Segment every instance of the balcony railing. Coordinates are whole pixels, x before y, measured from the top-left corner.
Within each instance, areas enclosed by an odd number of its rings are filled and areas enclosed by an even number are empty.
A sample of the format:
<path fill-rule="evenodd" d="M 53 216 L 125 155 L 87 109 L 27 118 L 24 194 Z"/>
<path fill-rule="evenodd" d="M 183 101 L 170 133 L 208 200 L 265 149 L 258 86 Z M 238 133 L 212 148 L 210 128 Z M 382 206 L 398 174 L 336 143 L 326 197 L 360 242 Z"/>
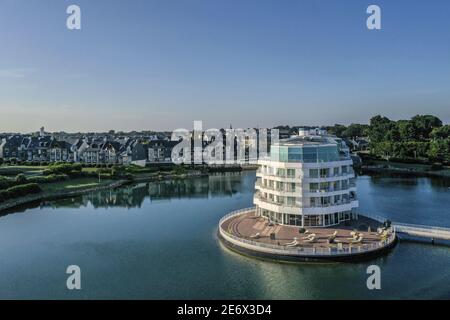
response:
<path fill-rule="evenodd" d="M 281 202 L 280 201 L 276 201 L 268 198 L 266 198 L 259 194 L 255 194 L 255 198 L 256 198 L 261 201 L 266 203 L 280 206 L 295 207 L 300 207 L 302 204 L 302 202 L 297 199 L 296 199 L 295 203 L 288 203 L 286 200 Z"/>

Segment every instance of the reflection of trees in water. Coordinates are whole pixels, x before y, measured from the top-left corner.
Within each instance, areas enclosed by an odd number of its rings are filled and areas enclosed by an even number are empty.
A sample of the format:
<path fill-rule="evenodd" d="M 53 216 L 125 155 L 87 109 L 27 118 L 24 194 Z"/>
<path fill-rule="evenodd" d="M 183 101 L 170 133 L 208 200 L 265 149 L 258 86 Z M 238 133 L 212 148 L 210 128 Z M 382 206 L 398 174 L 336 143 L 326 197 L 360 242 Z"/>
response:
<path fill-rule="evenodd" d="M 90 204 L 95 208 L 106 207 L 123 207 L 127 208 L 136 207 L 141 207 L 143 202 L 147 198 L 151 201 L 169 200 L 173 198 L 179 199 L 184 198 L 202 198 L 231 196 L 236 193 L 242 192 L 242 189 L 249 187 L 245 184 L 241 182 L 245 181 L 240 173 L 229 173 L 225 174 L 217 174 L 206 177 L 178 180 L 174 180 L 133 184 L 115 189 L 95 191 L 81 196 L 59 200 L 45 204 L 52 207 L 77 207 L 86 206 Z M 252 186 L 249 190 L 254 190 Z"/>
<path fill-rule="evenodd" d="M 371 184 L 376 185 L 382 186 L 405 187 L 418 187 L 423 185 L 438 189 L 442 189 L 443 188 L 448 189 L 450 186 L 450 177 L 420 177 L 411 175 L 392 173 L 394 174 L 383 173 L 385 174 L 369 175 Z"/>

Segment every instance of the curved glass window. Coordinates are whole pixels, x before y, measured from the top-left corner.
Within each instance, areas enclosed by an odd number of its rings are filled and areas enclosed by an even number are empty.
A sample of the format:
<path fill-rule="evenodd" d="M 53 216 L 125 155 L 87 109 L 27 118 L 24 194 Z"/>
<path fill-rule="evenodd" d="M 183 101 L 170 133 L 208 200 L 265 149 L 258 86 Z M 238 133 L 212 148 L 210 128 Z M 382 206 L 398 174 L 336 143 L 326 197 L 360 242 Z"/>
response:
<path fill-rule="evenodd" d="M 302 162 L 307 163 L 326 162 L 339 161 L 339 156 L 338 145 L 335 146 L 272 146 L 271 151 L 271 159 L 275 161 L 286 162 Z"/>

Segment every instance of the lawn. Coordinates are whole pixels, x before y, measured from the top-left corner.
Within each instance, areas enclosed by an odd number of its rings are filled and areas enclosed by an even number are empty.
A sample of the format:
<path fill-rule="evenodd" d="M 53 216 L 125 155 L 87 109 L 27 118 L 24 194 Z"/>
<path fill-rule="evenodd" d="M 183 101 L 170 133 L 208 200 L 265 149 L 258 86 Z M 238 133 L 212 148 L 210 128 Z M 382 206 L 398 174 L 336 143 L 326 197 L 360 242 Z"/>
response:
<path fill-rule="evenodd" d="M 80 189 L 93 188 L 93 187 L 106 185 L 111 183 L 113 180 L 103 179 L 99 182 L 97 178 L 78 178 L 54 183 L 44 184 L 40 185 L 43 191 L 49 193 L 63 191 L 63 190 L 68 191 L 76 190 Z"/>

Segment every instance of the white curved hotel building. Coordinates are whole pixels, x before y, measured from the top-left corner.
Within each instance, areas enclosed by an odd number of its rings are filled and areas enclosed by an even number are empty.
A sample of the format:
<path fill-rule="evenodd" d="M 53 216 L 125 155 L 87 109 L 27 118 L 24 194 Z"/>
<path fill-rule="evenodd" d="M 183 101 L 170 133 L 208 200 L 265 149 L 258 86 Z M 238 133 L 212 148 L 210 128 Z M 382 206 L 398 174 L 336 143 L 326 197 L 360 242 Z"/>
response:
<path fill-rule="evenodd" d="M 299 135 L 283 140 L 271 146 L 270 157 L 258 160 L 259 168 L 257 172 L 256 192 L 254 198 L 254 203 L 256 207 L 256 215 L 267 217 L 270 221 L 286 225 L 308 227 L 324 227 L 338 224 L 344 221 L 356 218 L 356 214 L 352 210 L 358 206 L 356 195 L 355 177 L 348 148 L 342 140 L 318 130 L 306 131 L 301 130 Z"/>

